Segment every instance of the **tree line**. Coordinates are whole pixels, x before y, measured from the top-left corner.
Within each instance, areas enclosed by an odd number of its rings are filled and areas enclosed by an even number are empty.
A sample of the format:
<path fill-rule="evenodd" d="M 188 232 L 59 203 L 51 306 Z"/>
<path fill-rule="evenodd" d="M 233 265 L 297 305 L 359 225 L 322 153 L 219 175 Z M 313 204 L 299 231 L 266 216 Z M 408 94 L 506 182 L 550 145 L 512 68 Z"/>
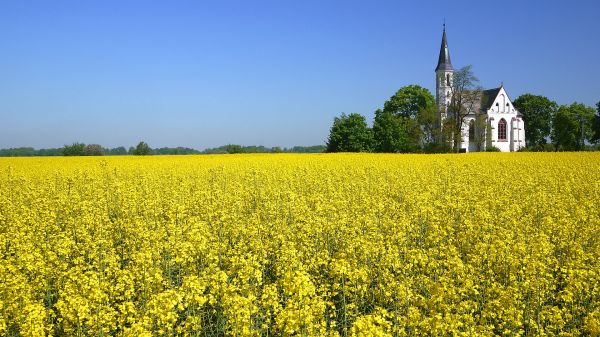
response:
<path fill-rule="evenodd" d="M 358 113 L 342 114 L 334 119 L 326 144 L 327 152 L 379 152 L 402 153 L 438 153 L 459 151 L 465 119 L 469 115 L 475 115 L 472 136 L 479 150 L 499 151 L 496 147 L 482 145 L 490 142 L 491 134 L 485 113 L 480 110 L 482 95 L 482 89 L 477 85 L 478 79 L 474 76 L 471 66 L 466 66 L 454 73 L 451 95 L 452 100 L 444 117 L 440 114 L 434 97 L 429 90 L 418 85 L 410 85 L 401 88 L 383 104 L 383 108 L 376 109 L 372 127 L 368 126 L 366 118 Z M 600 101 L 595 108 L 577 102 L 567 105 L 560 105 L 544 96 L 526 93 L 520 96 L 512 103 L 521 114 L 525 125 L 526 146 L 522 151 L 565 151 L 600 150 Z"/>
<path fill-rule="evenodd" d="M 316 153 L 325 152 L 325 145 L 305 146 L 296 146 L 288 148 L 257 146 L 245 146 L 234 144 L 230 144 L 213 148 L 209 148 L 202 151 L 186 147 L 170 147 L 152 148 L 145 142 L 141 141 L 137 146 L 127 148 L 122 146 L 113 148 L 105 148 L 98 144 L 86 144 L 76 142 L 71 144 L 65 145 L 61 148 L 35 149 L 31 147 L 22 147 L 16 148 L 0 149 L 0 157 L 48 156 L 93 156 L 116 155 L 179 155 L 202 154 L 223 154 L 246 153 Z"/>

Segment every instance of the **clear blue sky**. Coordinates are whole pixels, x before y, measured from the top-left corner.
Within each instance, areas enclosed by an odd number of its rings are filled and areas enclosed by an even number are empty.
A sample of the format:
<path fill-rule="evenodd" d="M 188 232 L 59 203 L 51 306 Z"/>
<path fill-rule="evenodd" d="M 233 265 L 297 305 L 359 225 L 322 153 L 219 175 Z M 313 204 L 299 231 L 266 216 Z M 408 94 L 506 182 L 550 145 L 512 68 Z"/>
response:
<path fill-rule="evenodd" d="M 106 147 L 131 146 L 143 139 L 153 147 L 186 146 L 201 149 L 229 143 L 276 146 L 324 144 L 333 118 L 343 112 L 361 112 L 371 123 L 374 111 L 400 87 L 415 83 L 434 91 L 434 70 L 438 56 L 443 18 L 447 21 L 450 53 L 455 68 L 471 63 L 484 88 L 496 87 L 503 81 L 512 99 L 524 93 L 542 94 L 564 105 L 576 101 L 591 105 L 600 100 L 600 1 L 359 1 L 161 1 L 20 1 L 0 0 L 0 148 L 23 146 L 58 147 L 71 142 L 98 143 Z"/>

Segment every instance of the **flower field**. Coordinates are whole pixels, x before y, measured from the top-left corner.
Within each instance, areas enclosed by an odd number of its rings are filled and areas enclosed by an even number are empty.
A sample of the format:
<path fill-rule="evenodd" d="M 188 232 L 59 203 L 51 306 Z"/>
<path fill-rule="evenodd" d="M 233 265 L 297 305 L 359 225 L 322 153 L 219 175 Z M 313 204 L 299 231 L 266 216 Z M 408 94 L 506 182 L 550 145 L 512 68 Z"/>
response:
<path fill-rule="evenodd" d="M 462 155 L 288 154 L 191 156 L 44 158 L 0 158 L 0 336 L 485 336 L 598 336 L 600 332 L 600 153 L 483 153 Z"/>

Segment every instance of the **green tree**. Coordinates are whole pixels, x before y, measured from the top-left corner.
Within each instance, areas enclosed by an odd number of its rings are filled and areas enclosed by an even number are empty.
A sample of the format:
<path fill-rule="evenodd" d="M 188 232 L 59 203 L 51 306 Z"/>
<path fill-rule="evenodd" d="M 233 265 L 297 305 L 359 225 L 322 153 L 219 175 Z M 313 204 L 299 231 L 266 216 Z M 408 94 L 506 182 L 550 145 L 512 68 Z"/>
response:
<path fill-rule="evenodd" d="M 138 143 L 138 144 L 133 151 L 133 154 L 136 155 L 147 155 L 151 154 L 152 150 L 148 144 L 142 141 Z"/>
<path fill-rule="evenodd" d="M 108 151 L 110 155 L 125 155 L 127 154 L 127 150 L 125 147 L 121 146 L 119 147 L 113 148 Z"/>
<path fill-rule="evenodd" d="M 553 121 L 553 127 L 551 137 L 556 149 L 570 151 L 577 150 L 581 150 L 585 147 L 585 142 L 591 140 L 592 136 L 592 124 L 594 116 L 594 108 L 576 102 L 568 106 L 560 106 L 555 115 Z"/>
<path fill-rule="evenodd" d="M 546 143 L 546 138 L 551 134 L 553 118 L 558 109 L 557 103 L 548 99 L 547 97 L 530 94 L 523 94 L 514 101 L 514 105 L 523 116 L 527 146 L 541 146 Z"/>
<path fill-rule="evenodd" d="M 429 153 L 448 152 L 449 150 L 447 145 L 443 140 L 444 138 L 442 132 L 441 125 L 440 114 L 436 105 L 432 105 L 421 109 L 418 116 L 418 123 L 420 127 L 420 135 L 421 145 L 424 151 Z"/>
<path fill-rule="evenodd" d="M 592 124 L 592 130 L 593 134 L 591 140 L 591 142 L 595 143 L 599 143 L 600 141 L 600 101 L 596 104 L 597 110 L 596 114 L 594 117 Z"/>
<path fill-rule="evenodd" d="M 335 117 L 333 124 L 331 128 L 327 143 L 327 152 L 368 152 L 372 150 L 373 138 L 372 130 L 368 128 L 365 117 L 356 113 L 352 113 L 348 115 L 343 113 L 340 117 Z"/>
<path fill-rule="evenodd" d="M 394 115 L 402 117 L 417 118 L 421 110 L 426 109 L 432 106 L 435 106 L 435 99 L 429 90 L 418 85 L 410 85 L 401 88 L 387 101 L 384 104 L 383 111 L 391 113 Z"/>
<path fill-rule="evenodd" d="M 428 90 L 417 85 L 410 85 L 401 88 L 388 100 L 384 104 L 384 108 L 376 110 L 373 130 L 376 152 L 417 152 L 433 143 L 437 139 L 435 128 L 439 128 L 439 121 L 435 107 L 435 100 L 432 94 Z"/>
<path fill-rule="evenodd" d="M 84 151 L 85 147 L 85 144 L 76 142 L 69 145 L 65 145 L 62 149 L 62 154 L 65 156 L 81 156 L 85 155 Z"/>
<path fill-rule="evenodd" d="M 225 152 L 229 154 L 234 154 L 243 153 L 245 152 L 243 147 L 241 145 L 233 144 L 229 144 L 225 145 Z"/>

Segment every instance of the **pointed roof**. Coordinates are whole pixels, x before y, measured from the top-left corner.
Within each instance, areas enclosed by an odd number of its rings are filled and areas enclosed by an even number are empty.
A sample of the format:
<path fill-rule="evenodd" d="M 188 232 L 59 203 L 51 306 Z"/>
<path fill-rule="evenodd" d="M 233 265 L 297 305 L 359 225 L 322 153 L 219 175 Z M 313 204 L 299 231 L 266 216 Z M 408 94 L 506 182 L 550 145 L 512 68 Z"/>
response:
<path fill-rule="evenodd" d="M 445 27 L 445 23 L 444 26 L 443 33 L 439 57 L 438 64 L 435 70 L 435 71 L 442 70 L 453 70 L 450 57 L 447 41 Z"/>
<path fill-rule="evenodd" d="M 500 87 L 486 90 L 482 90 L 481 111 L 486 111 L 491 108 L 492 105 L 499 93 L 503 86 Z"/>

